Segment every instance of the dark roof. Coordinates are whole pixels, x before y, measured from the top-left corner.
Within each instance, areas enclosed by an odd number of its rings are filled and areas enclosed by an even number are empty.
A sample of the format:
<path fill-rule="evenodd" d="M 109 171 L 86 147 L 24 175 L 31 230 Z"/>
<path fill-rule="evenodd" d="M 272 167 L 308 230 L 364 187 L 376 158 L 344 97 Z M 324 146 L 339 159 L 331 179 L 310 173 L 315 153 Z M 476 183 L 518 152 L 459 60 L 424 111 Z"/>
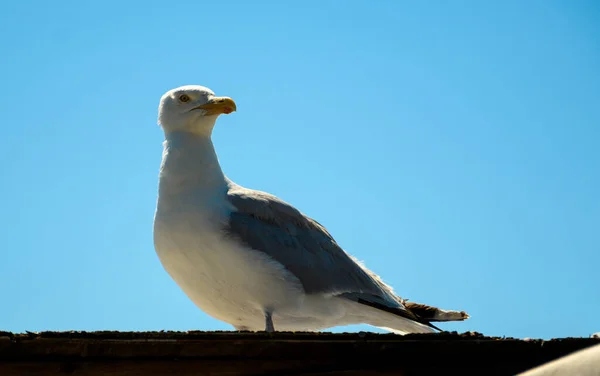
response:
<path fill-rule="evenodd" d="M 600 343 L 599 338 L 567 338 L 548 340 L 522 340 L 511 338 L 486 337 L 478 333 L 442 333 L 399 336 L 394 334 L 356 333 L 318 333 L 186 332 L 118 332 L 103 331 L 99 332 L 50 332 L 15 334 L 0 331 L 0 375 L 58 374 L 93 375 L 157 375 L 162 374 L 185 375 L 288 375 L 423 375 L 441 372 L 458 372 L 462 375 L 512 375 L 578 350 Z"/>

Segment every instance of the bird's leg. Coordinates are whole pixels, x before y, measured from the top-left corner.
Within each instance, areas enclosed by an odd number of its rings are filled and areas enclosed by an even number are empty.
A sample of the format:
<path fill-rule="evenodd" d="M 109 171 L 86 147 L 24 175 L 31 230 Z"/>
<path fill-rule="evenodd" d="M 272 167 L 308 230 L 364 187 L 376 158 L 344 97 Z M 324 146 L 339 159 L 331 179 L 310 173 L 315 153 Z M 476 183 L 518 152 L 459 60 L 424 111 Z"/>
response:
<path fill-rule="evenodd" d="M 267 311 L 266 313 L 265 311 L 265 319 L 266 323 L 265 327 L 265 331 L 271 333 L 275 331 L 271 313 Z"/>

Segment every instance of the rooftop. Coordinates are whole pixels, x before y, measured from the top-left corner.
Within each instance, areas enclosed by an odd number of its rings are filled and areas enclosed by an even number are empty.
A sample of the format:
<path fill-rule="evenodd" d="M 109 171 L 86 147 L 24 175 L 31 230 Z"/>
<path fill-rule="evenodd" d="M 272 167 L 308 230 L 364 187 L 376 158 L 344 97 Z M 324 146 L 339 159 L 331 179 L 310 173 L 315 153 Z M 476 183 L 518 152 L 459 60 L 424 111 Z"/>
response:
<path fill-rule="evenodd" d="M 199 331 L 181 332 L 162 331 L 158 332 L 49 332 L 16 334 L 8 332 L 0 332 L 0 375 L 65 375 L 159 375 L 164 374 L 187 375 L 329 375 L 418 375 L 455 371 L 463 375 L 512 375 L 581 349 L 600 343 L 600 338 L 565 338 L 549 340 L 525 340 L 510 338 L 488 337 L 475 332 L 457 333 L 417 334 L 402 336 L 392 334 L 360 333 L 325 333 L 203 332 Z"/>

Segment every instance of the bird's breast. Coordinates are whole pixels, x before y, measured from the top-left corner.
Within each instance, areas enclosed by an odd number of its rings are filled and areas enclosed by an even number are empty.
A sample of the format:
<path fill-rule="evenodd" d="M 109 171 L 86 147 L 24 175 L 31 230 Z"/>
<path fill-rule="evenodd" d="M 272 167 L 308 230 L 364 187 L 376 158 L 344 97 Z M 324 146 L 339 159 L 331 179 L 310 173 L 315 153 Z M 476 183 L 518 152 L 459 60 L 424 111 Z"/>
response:
<path fill-rule="evenodd" d="M 226 236 L 223 230 L 227 223 L 227 211 L 193 209 L 188 207 L 185 211 L 170 212 L 157 210 L 155 219 L 154 238 L 156 251 L 163 266 L 168 273 L 198 307 L 217 318 L 221 315 L 239 315 L 239 311 L 254 311 L 262 313 L 264 309 L 276 306 L 280 308 L 298 305 L 304 294 L 301 284 L 285 267 L 263 253 L 252 249 L 233 238 Z M 219 317 L 226 322 L 229 317 Z"/>

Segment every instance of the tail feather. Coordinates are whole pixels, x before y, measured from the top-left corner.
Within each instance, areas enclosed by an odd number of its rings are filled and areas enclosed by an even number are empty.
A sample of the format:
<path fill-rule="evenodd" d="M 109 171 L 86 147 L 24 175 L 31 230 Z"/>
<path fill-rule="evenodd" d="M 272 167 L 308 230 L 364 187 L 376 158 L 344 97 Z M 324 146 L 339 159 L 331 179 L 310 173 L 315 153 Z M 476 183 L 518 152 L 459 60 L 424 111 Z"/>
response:
<path fill-rule="evenodd" d="M 370 307 L 369 311 L 360 310 L 365 312 L 363 316 L 366 323 L 378 327 L 400 334 L 415 333 L 430 333 L 443 330 L 435 326 L 431 322 L 453 321 L 460 321 L 468 319 L 469 315 L 463 311 L 444 310 L 423 304 L 403 301 L 400 301 L 394 306 L 389 302 L 377 296 L 369 294 L 351 293 L 347 293 L 340 296 L 344 298 L 360 304 L 361 305 Z"/>
<path fill-rule="evenodd" d="M 445 310 L 423 304 L 419 303 L 409 302 L 404 302 L 404 306 L 413 313 L 422 319 L 431 322 L 458 321 L 463 321 L 471 317 L 464 311 Z"/>

